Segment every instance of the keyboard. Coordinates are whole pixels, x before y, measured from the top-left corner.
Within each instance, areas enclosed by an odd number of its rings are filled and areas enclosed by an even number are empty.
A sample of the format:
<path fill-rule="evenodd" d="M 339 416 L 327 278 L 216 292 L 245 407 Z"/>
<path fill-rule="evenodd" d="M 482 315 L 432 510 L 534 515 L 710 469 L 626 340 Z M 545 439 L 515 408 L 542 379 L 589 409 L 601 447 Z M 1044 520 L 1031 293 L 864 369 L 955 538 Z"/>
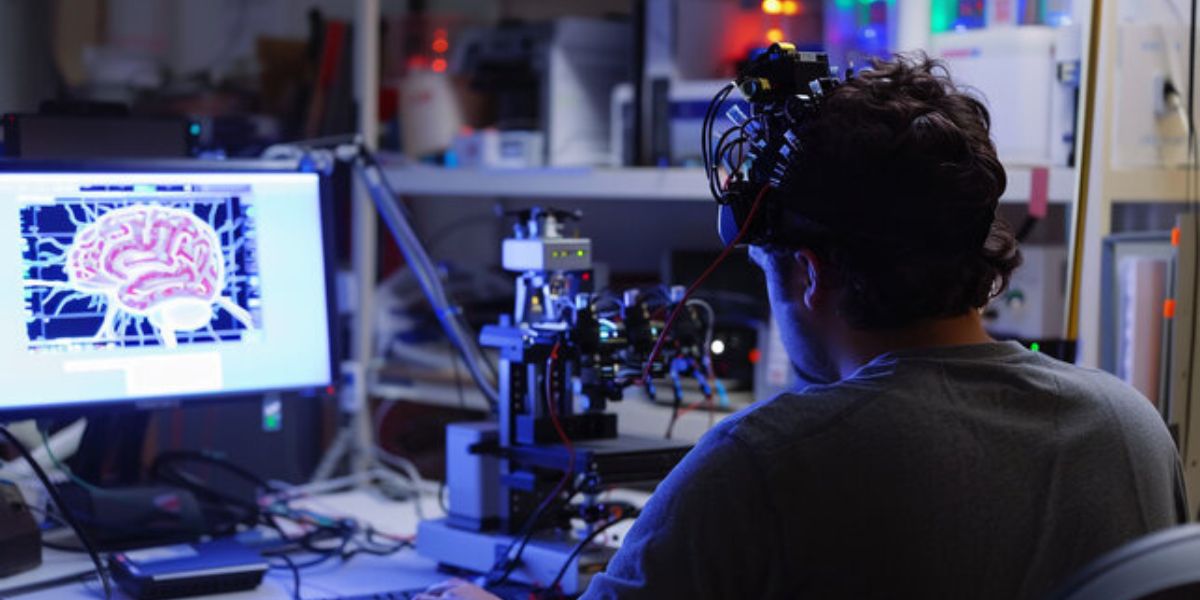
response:
<path fill-rule="evenodd" d="M 322 600 L 410 600 L 427 588 L 422 587 L 414 589 L 389 591 L 358 595 L 330 597 Z"/>
<path fill-rule="evenodd" d="M 425 586 L 420 588 L 386 591 L 364 594 L 359 594 L 321 598 L 320 600 L 410 600 L 425 590 Z M 498 596 L 504 600 L 529 600 L 533 591 L 531 587 L 525 586 L 506 584 L 497 589 L 490 589 L 490 593 Z"/>

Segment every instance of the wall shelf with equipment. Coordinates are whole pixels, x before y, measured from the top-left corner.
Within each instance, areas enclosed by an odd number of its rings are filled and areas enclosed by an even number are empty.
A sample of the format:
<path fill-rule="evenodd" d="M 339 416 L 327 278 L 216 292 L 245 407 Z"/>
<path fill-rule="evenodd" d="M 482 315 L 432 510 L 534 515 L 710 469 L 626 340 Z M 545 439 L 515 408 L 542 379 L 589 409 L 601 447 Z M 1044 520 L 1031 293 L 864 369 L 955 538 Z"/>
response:
<path fill-rule="evenodd" d="M 450 169 L 423 165 L 413 166 L 388 165 L 384 169 L 391 185 L 401 195 L 431 197 L 469 197 L 537 199 L 570 199 L 705 202 L 712 202 L 701 168 L 607 168 L 603 167 L 504 169 Z M 1075 191 L 1075 172 L 1073 168 L 1048 168 L 1047 200 L 1055 204 L 1071 204 Z M 1029 202 L 1034 184 L 1034 169 L 1029 167 L 1009 167 L 1007 190 L 1001 201 L 1007 203 Z"/>

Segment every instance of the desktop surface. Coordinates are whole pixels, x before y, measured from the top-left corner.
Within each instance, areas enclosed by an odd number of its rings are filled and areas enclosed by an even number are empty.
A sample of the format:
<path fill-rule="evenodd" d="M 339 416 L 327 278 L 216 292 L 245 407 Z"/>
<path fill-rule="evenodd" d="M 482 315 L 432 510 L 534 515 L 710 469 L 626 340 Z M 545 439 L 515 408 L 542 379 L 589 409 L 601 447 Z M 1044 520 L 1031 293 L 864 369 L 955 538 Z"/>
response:
<path fill-rule="evenodd" d="M 358 555 L 348 562 L 333 561 L 302 571 L 301 597 L 307 600 L 326 600 L 349 598 L 405 598 L 405 594 L 448 579 L 450 575 L 439 571 L 436 562 L 421 556 L 412 548 L 389 556 Z M 399 534 L 411 534 L 417 531 L 418 515 L 414 501 L 392 501 L 366 488 L 311 497 L 295 501 L 296 505 L 332 516 L 352 517 L 383 531 Z M 4 596 L 6 590 L 66 575 L 89 572 L 92 567 L 86 555 L 46 550 L 43 565 L 37 569 L 0 581 L 0 596 Z M 294 599 L 292 575 L 287 569 L 273 569 L 256 590 L 213 596 L 233 600 Z M 24 600 L 94 600 L 103 596 L 98 579 L 51 588 L 19 596 Z M 627 490 L 616 490 L 605 495 L 608 499 L 628 501 L 642 506 L 650 496 L 646 493 Z M 421 497 L 422 514 L 436 516 L 441 514 L 438 501 L 432 494 Z M 633 523 L 625 522 L 609 530 L 621 540 Z M 113 598 L 126 598 L 123 592 L 117 591 Z M 513 589 L 514 597 L 528 598 Z"/>

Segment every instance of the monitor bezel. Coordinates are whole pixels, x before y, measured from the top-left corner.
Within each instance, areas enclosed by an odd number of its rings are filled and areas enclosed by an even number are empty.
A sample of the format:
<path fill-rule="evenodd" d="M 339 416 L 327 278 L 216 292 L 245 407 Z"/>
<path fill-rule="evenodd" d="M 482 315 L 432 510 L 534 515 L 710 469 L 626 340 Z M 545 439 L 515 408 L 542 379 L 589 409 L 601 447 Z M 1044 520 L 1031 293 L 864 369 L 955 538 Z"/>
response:
<path fill-rule="evenodd" d="M 0 158 L 0 174 L 23 173 L 35 174 L 54 173 L 104 173 L 181 175 L 215 173 L 314 173 L 318 178 L 318 206 L 321 220 L 327 331 L 326 342 L 329 359 L 329 384 L 127 398 L 98 399 L 75 402 L 58 402 L 48 405 L 26 404 L 10 407 L 0 404 L 0 423 L 36 418 L 84 417 L 104 412 L 166 409 L 192 405 L 211 405 L 254 400 L 260 401 L 269 394 L 281 394 L 317 398 L 335 396 L 341 378 L 337 327 L 339 310 L 336 291 L 336 247 L 331 176 L 305 167 L 301 161 L 235 159 L 229 160 L 177 159 L 69 159 L 59 160 Z"/>

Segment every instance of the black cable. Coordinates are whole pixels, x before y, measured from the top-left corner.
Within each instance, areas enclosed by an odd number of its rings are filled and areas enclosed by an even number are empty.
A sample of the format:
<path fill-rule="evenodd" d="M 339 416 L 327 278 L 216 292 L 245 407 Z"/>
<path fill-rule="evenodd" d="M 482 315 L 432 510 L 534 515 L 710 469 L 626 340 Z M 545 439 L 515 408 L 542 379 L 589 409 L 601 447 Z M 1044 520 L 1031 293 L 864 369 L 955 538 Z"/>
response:
<path fill-rule="evenodd" d="M 82 584 L 97 576 L 95 570 L 90 570 L 55 577 L 9 588 L 0 589 L 0 598 L 10 598 L 67 585 Z"/>
<path fill-rule="evenodd" d="M 710 124 L 717 100 L 724 92 L 724 87 L 714 95 L 706 109 L 702 122 L 700 131 L 701 135 L 700 146 L 702 163 L 706 170 L 708 165 L 709 147 L 711 140 L 711 135 Z"/>
<path fill-rule="evenodd" d="M 403 540 L 398 541 L 389 539 L 390 545 L 382 544 L 374 540 L 377 535 L 381 535 L 372 528 L 368 526 L 364 534 L 367 542 L 378 547 L 374 548 L 368 548 L 360 544 L 360 548 L 367 553 L 379 556 L 386 556 L 394 554 L 405 549 L 415 549 L 415 545 L 411 541 Z"/>
<path fill-rule="evenodd" d="M 1023 242 L 1032 234 L 1041 219 L 1032 215 L 1027 215 L 1019 228 L 1014 235 L 1014 237 L 1018 243 Z"/>
<path fill-rule="evenodd" d="M 42 519 L 47 519 L 53 521 L 61 526 L 69 526 L 65 519 L 47 510 L 27 504 L 24 504 L 24 508 L 32 513 L 39 514 Z"/>
<path fill-rule="evenodd" d="M 340 533 L 335 536 L 338 541 L 336 545 L 328 547 L 320 547 L 318 543 L 329 538 L 330 531 L 321 530 L 308 532 L 297 538 L 290 537 L 280 529 L 276 529 L 281 533 L 285 545 L 272 548 L 263 551 L 263 555 L 274 556 L 292 553 L 307 553 L 316 555 L 318 558 L 299 564 L 300 568 L 305 568 L 322 563 L 329 559 L 342 554 L 350 538 L 345 534 Z"/>
<path fill-rule="evenodd" d="M 288 569 L 292 572 L 293 580 L 293 600 L 301 600 L 301 573 L 295 562 L 291 558 L 286 555 L 280 555 L 279 557 L 285 562 Z M 270 565 L 274 568 L 277 565 Z"/>
<path fill-rule="evenodd" d="M 79 525 L 45 472 L 20 441 L 4 426 L 0 425 L 0 432 L 18 451 L 28 463 L 44 487 L 60 513 L 74 531 L 76 535 L 87 551 L 103 584 L 105 598 L 112 598 L 112 590 L 108 575 L 93 544 Z"/>
<path fill-rule="evenodd" d="M 566 435 L 558 420 L 553 402 L 555 401 L 552 389 L 553 368 L 561 342 L 556 341 L 547 359 L 544 379 L 545 387 L 544 396 L 546 408 L 565 447 L 569 453 L 569 463 L 562 476 L 526 520 L 519 535 L 499 555 L 486 577 L 489 586 L 495 586 L 505 582 L 519 563 L 523 552 L 537 529 L 539 522 L 564 492 L 567 492 L 566 503 L 579 491 L 573 487 L 576 455 L 570 440 Z M 503 572 L 497 578 L 494 573 L 502 567 Z M 515 546 L 517 550 L 515 555 L 509 556 Z"/>
<path fill-rule="evenodd" d="M 216 467 L 245 481 L 252 484 L 259 490 L 270 492 L 278 491 L 277 487 L 256 474 L 222 456 L 202 451 L 167 451 L 158 455 L 152 464 L 150 471 L 156 479 L 188 489 L 202 499 L 207 499 L 222 505 L 226 508 L 236 508 L 245 512 L 243 518 L 235 519 L 238 523 L 253 524 L 263 522 L 271 527 L 274 523 L 263 521 L 264 509 L 255 501 L 236 496 L 202 481 L 199 477 L 175 466 L 176 463 L 199 463 Z M 275 530 L 282 532 L 276 525 Z"/>
<path fill-rule="evenodd" d="M 741 169 L 744 162 L 744 145 L 749 142 L 747 137 L 741 136 L 733 139 L 727 146 L 720 147 L 721 154 L 718 158 L 718 164 L 726 164 L 731 177 L 736 175 L 740 175 Z M 734 162 L 731 158 L 734 150 L 738 151 L 738 161 Z"/>
<path fill-rule="evenodd" d="M 720 150 L 725 146 L 731 135 L 738 134 L 735 139 L 749 139 L 746 133 L 744 124 L 741 126 L 732 126 L 725 130 L 718 139 L 715 148 L 716 153 L 711 158 L 717 159 L 716 166 L 720 166 L 720 158 L 721 160 Z"/>
<path fill-rule="evenodd" d="M 71 546 L 54 542 L 49 542 L 43 539 L 41 545 L 45 548 L 47 548 L 62 552 L 73 553 L 87 553 L 86 549 L 81 547 Z"/>
<path fill-rule="evenodd" d="M 717 100 L 724 92 L 724 87 L 711 98 L 702 121 L 701 128 L 701 145 L 700 149 L 702 162 L 707 166 L 709 147 L 711 133 L 709 126 L 715 107 L 718 103 Z"/>
<path fill-rule="evenodd" d="M 238 524 L 267 526 L 277 532 L 283 540 L 314 552 L 323 552 L 331 550 L 312 547 L 312 542 L 321 535 L 331 535 L 340 539 L 354 533 L 341 522 L 336 522 L 332 525 L 319 523 L 306 523 L 314 526 L 318 529 L 298 539 L 291 538 L 275 520 L 279 518 L 302 522 L 290 514 L 274 512 L 268 507 L 260 506 L 257 501 L 248 500 L 217 489 L 177 466 L 176 463 L 199 463 L 215 466 L 248 482 L 253 483 L 259 490 L 276 491 L 276 487 L 258 475 L 223 457 L 211 453 L 191 451 L 171 451 L 160 454 L 152 464 L 151 471 L 155 478 L 192 491 L 200 499 L 215 503 L 222 510 L 236 509 L 243 512 L 242 516 L 230 515 L 231 520 Z"/>
<path fill-rule="evenodd" d="M 546 589 L 547 592 L 554 593 L 572 563 L 586 547 L 590 543 L 602 533 L 619 523 L 635 515 L 632 513 L 625 513 L 605 523 L 598 527 L 576 545 L 566 559 L 556 576 Z"/>
<path fill-rule="evenodd" d="M 235 514 L 230 514 L 230 518 L 237 523 L 248 524 L 256 524 L 261 520 L 262 509 L 255 501 L 236 496 L 206 483 L 198 477 L 175 466 L 176 463 L 200 463 L 219 468 L 253 485 L 260 490 L 272 490 L 272 486 L 263 478 L 223 457 L 204 451 L 166 451 L 158 455 L 153 462 L 150 471 L 154 478 L 190 490 L 200 499 L 204 499 L 222 506 L 223 511 L 233 507 L 245 512 L 240 518 Z"/>
<path fill-rule="evenodd" d="M 158 456 L 152 464 L 150 471 L 154 479 L 189 490 L 196 495 L 199 500 L 217 504 L 224 510 L 235 508 L 243 512 L 240 516 L 230 513 L 229 517 L 238 524 L 255 524 L 260 520 L 261 509 L 256 502 L 235 496 L 205 483 L 199 477 L 173 466 L 173 462 L 202 462 L 212 465 L 227 466 L 214 459 L 204 459 L 200 453 L 171 452 Z"/>
<path fill-rule="evenodd" d="M 263 478 L 228 459 L 222 456 L 209 452 L 181 450 L 161 452 L 155 459 L 154 464 L 177 462 L 201 462 L 224 469 L 237 476 L 266 490 L 272 489 L 272 485 Z"/>
<path fill-rule="evenodd" d="M 261 522 L 279 533 L 284 540 L 296 544 L 309 551 L 319 553 L 336 551 L 343 547 L 358 531 L 357 526 L 349 521 L 338 521 L 333 524 L 317 523 L 288 514 L 268 511 L 261 514 Z M 303 525 L 313 526 L 315 529 L 306 533 L 298 538 L 293 538 L 287 535 L 275 518 L 282 518 Z M 328 539 L 337 539 L 341 544 L 336 548 L 321 548 L 314 544 Z"/>
<path fill-rule="evenodd" d="M 315 555 L 314 558 L 301 562 L 291 561 L 290 565 L 300 570 L 321 565 L 335 559 L 345 563 L 359 554 L 367 554 L 377 556 L 389 556 L 405 549 L 415 547 L 410 541 L 406 540 L 381 542 L 376 539 L 380 534 L 371 527 L 361 528 L 354 521 L 339 521 L 335 524 L 315 523 L 317 529 L 309 532 L 298 538 L 291 537 L 275 521 L 276 516 L 312 525 L 307 521 L 301 521 L 292 516 L 284 514 L 265 513 L 263 523 L 277 531 L 285 545 L 263 550 L 262 555 L 269 557 L 283 557 L 291 553 L 300 551 Z M 334 538 L 338 542 L 331 546 L 321 546 L 320 542 Z M 273 565 L 274 568 L 284 568 L 280 565 Z M 363 539 L 356 539 L 360 534 Z"/>
<path fill-rule="evenodd" d="M 494 579 L 490 573 L 487 577 L 487 588 L 503 584 L 508 579 L 519 564 L 524 550 L 537 530 L 537 525 L 555 499 L 554 492 L 546 496 L 539 505 L 527 519 L 519 534 L 498 557 L 496 563 L 492 568 L 493 572 L 503 567 L 504 572 Z M 563 503 L 569 503 L 578 490 L 571 490 Z M 516 553 L 510 560 L 509 555 L 515 546 L 517 549 Z"/>
<path fill-rule="evenodd" d="M 716 114 L 719 110 L 720 105 L 726 100 L 734 88 L 734 84 L 727 84 L 722 90 L 715 95 L 711 101 L 702 124 L 702 157 L 711 195 L 717 200 L 721 197 L 719 181 L 717 174 L 717 165 L 713 164 L 712 158 L 715 149 L 711 147 L 713 136 L 712 128 L 715 124 Z"/>
<path fill-rule="evenodd" d="M 1194 145 L 1195 139 L 1194 110 L 1195 86 L 1196 49 L 1197 41 L 1197 0 L 1190 1 L 1189 31 L 1188 88 L 1187 109 L 1188 113 L 1187 117 L 1189 143 Z"/>
<path fill-rule="evenodd" d="M 749 138 L 746 134 L 744 124 L 740 126 L 732 126 L 725 130 L 718 139 L 712 155 L 708 158 L 712 161 L 710 188 L 716 187 L 715 198 L 720 198 L 720 192 L 724 189 L 720 182 L 719 171 L 726 154 L 737 144 L 745 143 Z M 730 141 L 730 135 L 739 134 Z"/>
<path fill-rule="evenodd" d="M 333 551 L 318 555 L 318 557 L 306 562 L 297 563 L 297 568 L 301 570 L 314 567 L 328 562 L 334 558 L 340 556 L 340 553 L 335 550 Z"/>
<path fill-rule="evenodd" d="M 377 533 L 370 527 L 363 529 L 354 521 L 330 518 L 292 510 L 284 501 L 262 507 L 257 501 L 249 501 L 218 490 L 177 467 L 175 463 L 200 463 L 218 467 L 262 489 L 271 490 L 277 488 L 264 479 L 223 457 L 204 452 L 184 451 L 164 452 L 154 460 L 152 470 L 156 476 L 192 490 L 200 497 L 207 497 L 247 511 L 248 515 L 245 520 L 248 524 L 265 526 L 277 532 L 283 544 L 263 551 L 264 556 L 281 557 L 288 565 L 271 565 L 274 569 L 289 568 L 297 578 L 300 570 L 317 566 L 335 559 L 345 562 L 360 553 L 381 556 L 391 555 L 413 545 L 407 541 L 383 544 L 375 540 Z M 280 519 L 315 528 L 298 537 L 290 536 L 279 523 Z M 316 556 L 300 563 L 286 555 L 292 552 L 303 552 Z M 334 545 L 321 545 L 328 540 L 337 540 Z M 355 540 L 360 533 L 366 540 Z M 297 599 L 300 588 L 297 580 Z"/>

